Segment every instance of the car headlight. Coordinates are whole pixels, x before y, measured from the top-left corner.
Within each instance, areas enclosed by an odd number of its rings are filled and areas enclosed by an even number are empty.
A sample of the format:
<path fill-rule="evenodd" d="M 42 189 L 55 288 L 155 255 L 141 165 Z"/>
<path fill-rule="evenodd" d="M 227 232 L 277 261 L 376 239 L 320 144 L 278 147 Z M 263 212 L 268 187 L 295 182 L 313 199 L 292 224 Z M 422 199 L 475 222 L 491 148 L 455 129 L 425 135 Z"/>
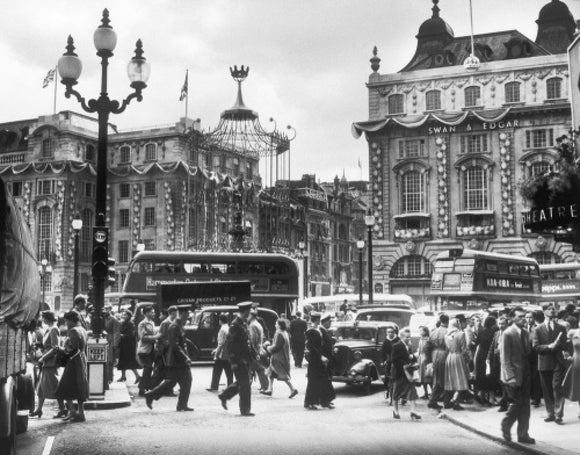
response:
<path fill-rule="evenodd" d="M 362 353 L 359 351 L 355 351 L 353 355 L 354 360 L 356 361 L 360 361 L 362 358 Z"/>

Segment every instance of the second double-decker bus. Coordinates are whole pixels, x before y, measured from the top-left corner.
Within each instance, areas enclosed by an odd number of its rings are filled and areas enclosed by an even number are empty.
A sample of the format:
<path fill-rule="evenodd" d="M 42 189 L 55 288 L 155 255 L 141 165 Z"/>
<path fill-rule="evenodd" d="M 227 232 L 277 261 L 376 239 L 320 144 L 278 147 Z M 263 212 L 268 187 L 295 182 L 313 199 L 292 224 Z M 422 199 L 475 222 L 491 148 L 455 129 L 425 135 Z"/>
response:
<path fill-rule="evenodd" d="M 252 300 L 260 303 L 263 307 L 272 309 L 278 313 L 290 313 L 299 295 L 299 273 L 296 261 L 289 257 L 281 254 L 257 253 L 180 252 L 158 251 L 143 251 L 136 254 L 129 265 L 122 292 L 119 298 L 121 304 L 128 304 L 132 300 L 142 300 L 155 302 L 157 294 L 157 287 L 161 284 L 210 281 L 250 281 Z"/>
<path fill-rule="evenodd" d="M 544 302 L 553 302 L 558 304 L 561 309 L 570 303 L 576 305 L 580 302 L 580 263 L 574 262 L 572 263 L 548 264 L 543 264 L 539 266 L 542 281 L 540 301 Z"/>
<path fill-rule="evenodd" d="M 541 285 L 539 266 L 536 260 L 528 257 L 478 251 L 466 249 L 453 249 L 439 254 L 434 262 L 431 285 L 431 301 L 432 309 L 438 311 L 473 311 L 484 310 L 494 306 L 530 305 L 536 304 L 540 295 Z"/>

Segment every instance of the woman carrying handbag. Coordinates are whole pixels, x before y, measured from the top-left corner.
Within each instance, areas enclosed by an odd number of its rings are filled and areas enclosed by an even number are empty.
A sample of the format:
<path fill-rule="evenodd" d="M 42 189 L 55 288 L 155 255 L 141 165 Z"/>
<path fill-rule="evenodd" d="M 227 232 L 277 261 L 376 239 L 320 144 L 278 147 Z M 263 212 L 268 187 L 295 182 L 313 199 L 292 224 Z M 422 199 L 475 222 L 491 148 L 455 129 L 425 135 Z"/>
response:
<path fill-rule="evenodd" d="M 42 343 L 41 347 L 42 355 L 37 361 L 40 368 L 39 378 L 36 391 L 38 400 L 36 409 L 28 416 L 41 418 L 43 414 L 43 406 L 46 399 L 53 399 L 57 398 L 56 391 L 58 384 L 58 374 L 57 353 L 59 348 L 60 334 L 59 330 L 55 323 L 56 319 L 55 313 L 49 310 L 41 312 L 43 324 L 45 328 L 42 337 Z M 66 417 L 67 411 L 63 399 L 57 399 L 59 408 L 59 412 L 53 418 Z"/>
<path fill-rule="evenodd" d="M 393 387 L 392 391 L 393 405 L 393 419 L 400 419 L 399 408 L 399 400 L 406 399 L 410 404 L 411 409 L 410 416 L 412 420 L 420 420 L 421 416 L 416 411 L 416 401 L 418 397 L 415 382 L 419 380 L 417 368 L 415 364 L 415 357 L 411 352 L 410 340 L 411 334 L 409 328 L 404 328 L 399 333 L 400 340 L 392 345 L 391 358 L 391 378 Z"/>

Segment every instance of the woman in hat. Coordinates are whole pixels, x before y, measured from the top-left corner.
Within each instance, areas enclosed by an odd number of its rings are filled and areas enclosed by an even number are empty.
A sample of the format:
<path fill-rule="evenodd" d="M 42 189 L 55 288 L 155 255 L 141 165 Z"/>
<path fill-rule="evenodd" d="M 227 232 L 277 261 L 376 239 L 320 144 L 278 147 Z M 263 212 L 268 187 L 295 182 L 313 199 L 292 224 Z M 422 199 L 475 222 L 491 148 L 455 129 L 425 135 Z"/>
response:
<path fill-rule="evenodd" d="M 119 357 L 117 369 L 121 371 L 121 378 L 117 381 L 122 382 L 126 381 L 126 370 L 131 369 L 136 378 L 135 383 L 140 382 L 140 376 L 137 369 L 142 368 L 137 361 L 136 354 L 136 341 L 135 326 L 131 319 L 132 319 L 132 312 L 126 309 L 122 314 L 122 321 L 120 325 Z"/>
<path fill-rule="evenodd" d="M 56 391 L 58 384 L 58 368 L 56 358 L 56 354 L 59 347 L 59 339 L 60 333 L 56 323 L 56 317 L 53 311 L 48 310 L 41 312 L 43 324 L 45 328 L 42 335 L 42 355 L 38 360 L 40 367 L 40 375 L 36 390 L 38 401 L 36 409 L 28 415 L 32 417 L 36 416 L 41 419 L 43 413 L 43 407 L 45 399 L 53 399 L 57 398 Z M 63 399 L 58 399 L 59 412 L 53 417 L 64 417 L 67 413 Z"/>
<path fill-rule="evenodd" d="M 79 313 L 74 310 L 72 310 L 64 314 L 64 318 L 68 329 L 68 335 L 64 344 L 64 352 L 69 357 L 56 391 L 57 398 L 66 400 L 69 411 L 69 415 L 63 419 L 75 422 L 85 422 L 84 407 L 84 403 L 87 399 L 89 395 L 88 389 L 87 364 L 86 350 L 87 340 L 87 331 L 81 326 Z M 76 412 L 73 404 L 73 400 L 77 401 L 78 406 Z"/>
<path fill-rule="evenodd" d="M 453 396 L 452 401 L 445 408 L 451 407 L 456 410 L 464 409 L 458 403 L 459 393 L 469 389 L 469 380 L 468 359 L 469 357 L 465 334 L 460 329 L 460 323 L 455 317 L 449 321 L 449 328 L 445 339 L 446 345 L 449 351 L 445 365 L 445 385 L 444 387 L 447 392 L 453 392 Z"/>

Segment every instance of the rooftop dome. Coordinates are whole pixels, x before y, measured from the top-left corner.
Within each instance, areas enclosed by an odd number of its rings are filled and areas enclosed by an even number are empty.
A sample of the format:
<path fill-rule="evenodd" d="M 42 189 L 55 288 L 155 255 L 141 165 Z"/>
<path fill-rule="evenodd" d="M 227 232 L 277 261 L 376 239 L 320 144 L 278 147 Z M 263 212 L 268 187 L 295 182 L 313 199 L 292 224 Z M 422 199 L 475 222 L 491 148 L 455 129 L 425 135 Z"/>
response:
<path fill-rule="evenodd" d="M 574 18 L 566 4 L 559 0 L 551 0 L 551 2 L 545 5 L 540 11 L 539 16 L 536 22 L 539 24 L 544 23 L 560 23 L 575 30 L 576 24 Z"/>
<path fill-rule="evenodd" d="M 429 38 L 434 36 L 443 35 L 448 35 L 454 38 L 454 33 L 452 29 L 444 20 L 440 18 L 439 13 L 440 9 L 437 5 L 440 0 L 433 0 L 434 5 L 432 9 L 433 13 L 432 17 L 421 24 L 419 31 L 417 35 L 417 39 L 422 39 Z"/>

